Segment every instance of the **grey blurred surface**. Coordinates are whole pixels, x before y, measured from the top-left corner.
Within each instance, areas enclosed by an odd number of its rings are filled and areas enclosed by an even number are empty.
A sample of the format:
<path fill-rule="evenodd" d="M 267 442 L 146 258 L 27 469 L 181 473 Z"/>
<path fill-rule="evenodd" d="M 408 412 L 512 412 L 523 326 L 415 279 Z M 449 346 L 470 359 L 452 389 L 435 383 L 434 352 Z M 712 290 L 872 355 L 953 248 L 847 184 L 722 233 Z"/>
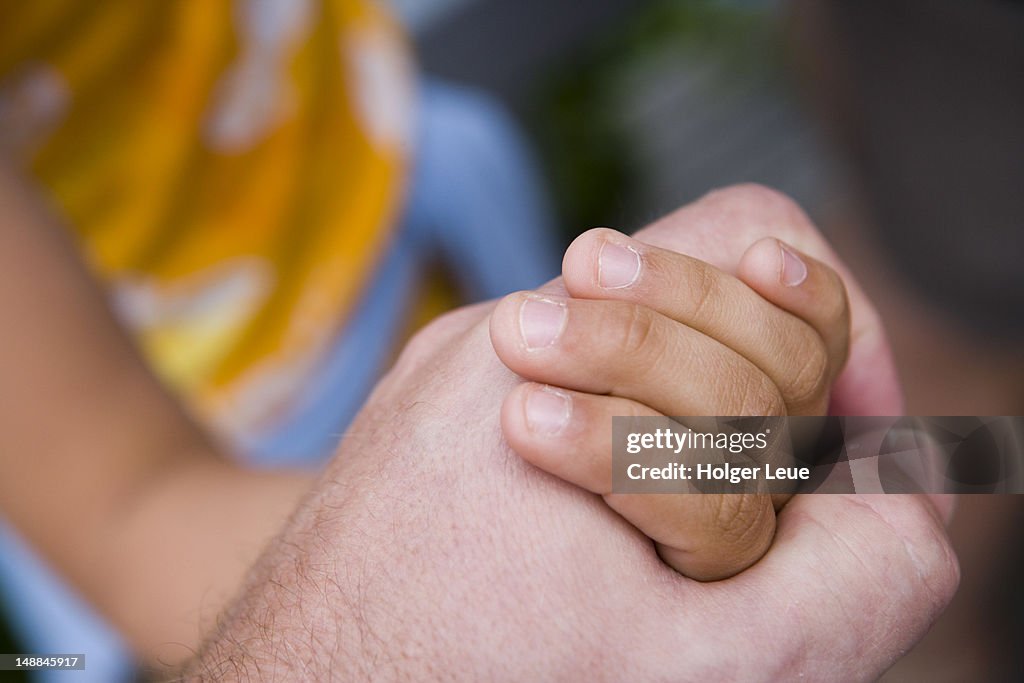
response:
<path fill-rule="evenodd" d="M 536 86 L 546 72 L 566 63 L 595 36 L 611 29 L 632 11 L 649 4 L 649 0 L 589 0 L 582 2 L 571 0 L 432 0 L 441 7 L 434 20 L 421 22 L 421 29 L 415 36 L 422 67 L 429 73 L 486 89 L 517 109 Z"/>
<path fill-rule="evenodd" d="M 864 0 L 855 4 L 835 0 L 825 4 L 839 71 L 830 80 L 842 84 L 831 118 L 840 121 L 862 185 L 867 191 L 880 239 L 909 283 L 972 330 L 1018 342 L 1024 335 L 1024 177 L 1024 3 L 941 0 Z"/>
<path fill-rule="evenodd" d="M 762 66 L 744 34 L 717 33 L 705 41 L 698 23 L 628 41 L 637 20 L 655 13 L 689 12 L 697 19 L 722 16 L 755 18 L 734 25 L 753 32 L 779 24 L 783 3 L 752 0 L 591 0 L 434 0 L 437 9 L 415 38 L 426 71 L 492 92 L 526 123 L 542 128 L 561 92 L 577 89 L 576 109 L 558 123 L 555 154 L 541 135 L 541 156 L 551 163 L 555 201 L 575 208 L 562 216 L 569 232 L 590 227 L 576 222 L 597 221 L 631 230 L 717 187 L 738 182 L 760 182 L 792 195 L 815 218 L 822 218 L 832 189 L 856 187 L 866 193 L 881 240 L 897 268 L 927 296 L 972 327 L 998 335 L 1019 336 L 1024 330 L 1024 277 L 1019 266 L 1024 243 L 1024 3 L 1007 1 L 893 0 L 788 3 L 788 8 L 831 17 L 835 29 L 804 57 L 822 71 L 814 92 L 837 95 L 842 104 L 820 118 L 845 145 L 843 160 L 854 160 L 853 173 L 837 160 L 818 124 L 799 107 L 780 57 L 766 48 Z M 594 192 L 586 195 L 587 163 L 595 160 L 606 165 L 592 170 Z M 576 209 L 596 195 L 606 201 L 587 213 Z M 732 58 L 745 50 L 746 65 Z"/>
<path fill-rule="evenodd" d="M 631 230 L 715 188 L 739 182 L 759 182 L 789 193 L 815 215 L 838 168 L 822 141 L 822 135 L 799 108 L 779 66 L 739 70 L 725 51 L 688 36 L 661 36 L 650 45 L 642 40 L 624 45 L 621 40 L 644 14 L 673 4 L 648 0 L 594 0 L 584 3 L 567 0 L 434 0 L 437 10 L 431 20 L 420 22 L 416 42 L 424 71 L 491 92 L 525 122 L 535 124 L 548 113 L 538 98 L 553 97 L 549 87 L 553 79 L 564 89 L 597 80 L 591 105 L 603 128 L 614 134 L 615 140 L 588 139 L 594 146 L 618 144 L 621 164 L 628 176 L 607 203 L 618 208 L 600 214 L 594 219 Z M 720 0 L 692 5 L 779 22 L 779 2 Z M 592 73 L 595 52 L 603 57 L 602 73 L 595 79 Z M 592 125 L 581 113 L 579 126 Z M 742 34 L 725 40 L 744 41 Z M 581 159 L 593 151 L 580 149 Z"/>
<path fill-rule="evenodd" d="M 720 60 L 703 58 L 698 54 L 669 49 L 638 62 L 622 74 L 621 89 L 625 96 L 616 101 L 617 113 L 633 144 L 639 174 L 636 203 L 652 217 L 670 211 L 716 187 L 741 182 L 760 182 L 788 193 L 813 213 L 818 209 L 828 184 L 838 170 L 822 141 L 820 131 L 808 120 L 782 82 L 764 73 L 747 74 L 737 73 Z"/>

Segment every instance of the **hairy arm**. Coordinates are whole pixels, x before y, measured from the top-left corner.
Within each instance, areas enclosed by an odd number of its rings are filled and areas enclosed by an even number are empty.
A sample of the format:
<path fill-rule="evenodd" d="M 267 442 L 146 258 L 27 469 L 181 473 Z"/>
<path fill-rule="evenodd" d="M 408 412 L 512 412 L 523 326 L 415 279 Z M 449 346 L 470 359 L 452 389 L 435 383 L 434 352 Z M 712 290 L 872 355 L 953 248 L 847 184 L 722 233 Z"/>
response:
<path fill-rule="evenodd" d="M 44 202 L 14 170 L 0 162 L 0 313 L 4 321 L 0 349 L 0 513 L 114 622 L 146 658 L 172 660 L 187 656 L 215 615 L 237 589 L 246 571 L 310 484 L 307 476 L 243 471 L 226 458 L 149 371 L 139 353 L 112 316 L 101 291 L 79 258 L 74 245 Z"/>
<path fill-rule="evenodd" d="M 710 584 L 692 582 L 660 563 L 652 543 L 594 496 L 538 471 L 511 453 L 500 437 L 499 405 L 517 380 L 498 361 L 488 338 L 486 305 L 447 316 L 419 335 L 370 398 L 331 464 L 280 537 L 262 556 L 242 593 L 182 676 L 189 680 L 769 680 L 872 681 L 925 632 L 953 594 L 959 576 L 935 502 L 919 496 L 798 495 L 780 512 L 774 545 L 759 563 L 736 577 Z M 711 195 L 638 234 L 637 238 L 709 258 L 722 241 L 738 230 L 742 245 L 773 233 L 833 264 L 819 236 L 788 200 L 760 188 L 739 188 Z M 887 411 L 898 409 L 899 395 L 873 313 L 851 281 L 861 348 L 853 357 L 872 361 L 860 378 L 876 381 L 873 404 L 863 392 L 849 399 Z M 724 246 L 718 262 L 729 268 Z"/>

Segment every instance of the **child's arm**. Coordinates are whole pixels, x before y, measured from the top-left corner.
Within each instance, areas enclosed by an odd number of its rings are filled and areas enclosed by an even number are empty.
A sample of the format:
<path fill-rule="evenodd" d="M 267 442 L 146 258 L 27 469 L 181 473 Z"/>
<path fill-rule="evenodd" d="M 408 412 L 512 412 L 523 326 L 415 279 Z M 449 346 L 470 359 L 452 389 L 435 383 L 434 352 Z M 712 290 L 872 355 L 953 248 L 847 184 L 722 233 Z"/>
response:
<path fill-rule="evenodd" d="M 115 322 L 98 287 L 82 265 L 73 246 L 44 205 L 14 173 L 0 164 L 0 310 L 3 320 L 0 353 L 0 512 L 123 631 L 141 655 L 169 660 L 188 656 L 222 607 L 240 585 L 246 571 L 298 501 L 310 482 L 306 475 L 246 472 L 223 456 L 151 374 L 131 342 Z"/>
<path fill-rule="evenodd" d="M 611 493 L 611 417 L 617 415 L 771 415 L 826 414 L 830 387 L 845 362 L 848 343 L 848 311 L 844 286 L 832 269 L 768 237 L 752 245 L 741 260 L 737 279 L 695 259 L 650 246 L 609 230 L 593 230 L 578 238 L 568 250 L 563 266 L 565 286 L 572 298 L 539 293 L 517 293 L 500 302 L 491 319 L 491 337 L 498 355 L 511 369 L 531 381 L 513 391 L 504 404 L 502 421 L 506 439 L 525 459 L 555 475 L 604 496 L 608 504 L 656 541 L 663 559 L 686 575 L 707 580 L 733 575 L 759 559 L 771 543 L 776 518 L 770 497 L 761 495 L 619 495 Z"/>

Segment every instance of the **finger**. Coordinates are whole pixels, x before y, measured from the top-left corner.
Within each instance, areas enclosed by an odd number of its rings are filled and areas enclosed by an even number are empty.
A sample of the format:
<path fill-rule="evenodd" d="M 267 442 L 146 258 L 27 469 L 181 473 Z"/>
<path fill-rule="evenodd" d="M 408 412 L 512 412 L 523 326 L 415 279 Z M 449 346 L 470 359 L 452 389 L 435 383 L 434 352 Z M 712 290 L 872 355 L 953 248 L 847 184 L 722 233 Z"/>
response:
<path fill-rule="evenodd" d="M 685 576 L 700 581 L 717 581 L 731 577 L 749 568 L 761 559 L 771 546 L 775 531 L 776 516 L 771 497 L 764 494 L 711 494 L 692 493 L 675 495 L 655 494 L 613 494 L 605 497 L 606 503 L 657 543 L 658 553 L 666 563 Z"/>
<path fill-rule="evenodd" d="M 764 555 L 771 543 L 775 527 L 775 515 L 770 496 L 759 494 L 612 494 L 612 416 L 657 417 L 661 415 L 646 406 L 627 399 L 582 393 L 526 382 L 509 393 L 502 407 L 502 428 L 508 444 L 528 462 L 566 481 L 603 496 L 609 505 L 658 544 L 658 551 L 665 562 L 688 577 L 708 582 L 729 577 L 749 567 Z"/>
<path fill-rule="evenodd" d="M 512 449 L 530 463 L 561 479 L 600 495 L 612 493 L 612 417 L 661 417 L 660 413 L 640 403 L 624 398 L 595 395 L 528 382 L 518 385 L 503 402 L 501 418 L 503 434 Z"/>
<path fill-rule="evenodd" d="M 792 669 L 766 676 L 764 669 L 748 672 L 750 676 L 786 679 L 799 675 L 807 680 L 873 681 L 925 633 L 953 596 L 959 579 L 959 569 L 940 517 L 924 495 L 798 495 L 778 514 L 778 527 L 771 551 L 754 567 L 726 583 L 704 586 L 704 596 L 710 600 L 698 623 L 711 632 L 739 623 L 750 624 L 746 638 L 775 643 L 779 651 L 799 651 L 799 659 L 784 663 Z M 679 600 L 685 600 L 692 586 L 682 585 Z M 792 619 L 794 606 L 800 606 L 801 619 Z M 751 622 L 752 608 L 758 617 Z"/>
<path fill-rule="evenodd" d="M 747 184 L 714 191 L 636 233 L 636 239 L 666 249 L 691 255 L 708 262 L 728 273 L 735 273 L 739 257 L 747 247 L 763 237 L 774 236 L 834 268 L 846 285 L 849 300 L 851 323 L 849 360 L 832 390 L 832 413 L 851 415 L 898 415 L 903 413 L 903 397 L 889 344 L 877 312 L 853 276 L 799 207 L 785 195 L 762 186 Z"/>
<path fill-rule="evenodd" d="M 849 338 L 849 307 L 845 287 L 839 275 L 827 265 L 774 238 L 764 238 L 751 246 L 743 255 L 737 268 L 737 276 L 766 301 L 802 320 L 815 330 L 824 343 L 828 362 L 826 377 L 828 385 L 838 376 L 848 356 Z"/>
<path fill-rule="evenodd" d="M 785 410 L 784 400 L 771 380 L 748 360 L 713 339 L 642 306 L 616 301 L 579 300 L 520 292 L 501 300 L 491 316 L 491 340 L 498 357 L 514 372 L 530 380 L 596 394 L 608 394 L 633 399 L 667 415 L 782 415 Z"/>
<path fill-rule="evenodd" d="M 594 229 L 578 237 L 567 250 L 563 263 L 565 285 L 573 297 L 622 300 L 641 304 L 716 339 L 759 367 L 778 387 L 791 414 L 822 414 L 827 408 L 830 360 L 822 337 L 807 322 L 773 304 L 740 280 L 698 259 L 648 245 L 609 229 Z M 820 292 L 829 295 L 830 299 L 843 298 L 841 283 L 837 294 L 816 279 Z"/>

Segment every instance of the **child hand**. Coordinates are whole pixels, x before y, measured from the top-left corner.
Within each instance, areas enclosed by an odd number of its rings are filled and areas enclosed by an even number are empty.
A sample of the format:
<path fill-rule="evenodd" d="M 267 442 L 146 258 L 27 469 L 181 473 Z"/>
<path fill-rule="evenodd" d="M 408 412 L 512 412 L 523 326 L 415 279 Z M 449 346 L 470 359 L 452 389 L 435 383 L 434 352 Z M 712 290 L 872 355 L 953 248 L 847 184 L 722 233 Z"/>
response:
<path fill-rule="evenodd" d="M 507 441 L 522 458 L 554 475 L 603 496 L 606 502 L 654 541 L 663 560 L 680 572 L 701 581 L 729 577 L 756 562 L 769 548 L 776 528 L 772 497 L 762 494 L 649 495 L 612 493 L 612 416 L 668 416 L 823 415 L 827 412 L 830 387 L 845 363 L 849 341 L 849 316 L 844 284 L 831 268 L 770 237 L 758 241 L 744 253 L 734 277 L 699 260 L 639 242 L 613 230 L 596 229 L 579 236 L 567 250 L 563 263 L 564 285 L 570 297 L 542 292 L 518 292 L 500 301 L 491 318 L 491 340 L 502 363 L 529 381 L 511 391 L 502 408 L 502 426 Z"/>

